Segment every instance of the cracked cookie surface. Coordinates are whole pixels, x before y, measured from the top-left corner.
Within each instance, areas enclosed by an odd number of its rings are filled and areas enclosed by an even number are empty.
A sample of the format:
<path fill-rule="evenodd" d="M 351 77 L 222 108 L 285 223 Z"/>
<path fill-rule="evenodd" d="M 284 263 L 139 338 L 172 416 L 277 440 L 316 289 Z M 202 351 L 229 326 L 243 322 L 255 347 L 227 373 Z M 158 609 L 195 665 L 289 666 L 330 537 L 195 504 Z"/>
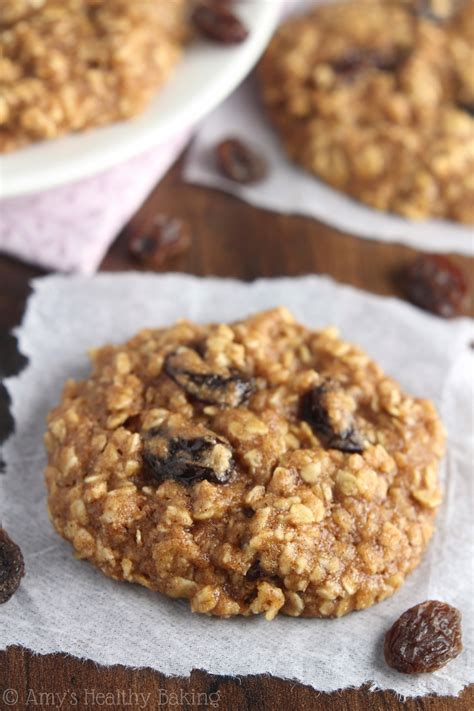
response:
<path fill-rule="evenodd" d="M 474 0 L 457 3 L 458 11 L 443 22 L 415 10 L 411 3 L 365 0 L 317 7 L 304 16 L 290 18 L 279 28 L 261 62 L 259 72 L 264 102 L 289 156 L 335 188 L 377 209 L 401 214 L 411 219 L 442 218 L 474 224 L 474 46 L 473 42 Z"/>
<path fill-rule="evenodd" d="M 67 382 L 59 405 L 49 414 L 45 444 L 49 455 L 46 476 L 50 517 L 57 531 L 72 544 L 79 558 L 87 559 L 113 578 L 138 583 L 172 597 L 189 599 L 192 610 L 224 617 L 262 613 L 270 620 L 279 612 L 293 616 L 336 617 L 371 605 L 391 595 L 418 564 L 432 534 L 435 512 L 441 500 L 437 471 L 444 447 L 444 431 L 431 402 L 407 396 L 362 350 L 340 338 L 334 327 L 315 332 L 300 324 L 282 307 L 229 325 L 198 325 L 184 320 L 168 328 L 142 331 L 124 345 L 103 347 L 92 353 L 93 369 L 88 380 Z"/>

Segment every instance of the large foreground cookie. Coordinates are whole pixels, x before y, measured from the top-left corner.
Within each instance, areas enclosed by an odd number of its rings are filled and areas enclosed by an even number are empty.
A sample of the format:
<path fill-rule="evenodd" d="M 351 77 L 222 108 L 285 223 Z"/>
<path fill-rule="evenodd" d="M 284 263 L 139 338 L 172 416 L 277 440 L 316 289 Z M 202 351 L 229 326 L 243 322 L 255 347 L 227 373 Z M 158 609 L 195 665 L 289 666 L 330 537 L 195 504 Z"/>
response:
<path fill-rule="evenodd" d="M 441 499 L 436 471 L 444 446 L 443 428 L 430 402 L 406 396 L 362 350 L 340 339 L 332 327 L 316 333 L 296 323 L 286 309 L 276 309 L 234 324 L 202 326 L 183 321 L 168 329 L 143 331 L 123 346 L 106 346 L 93 353 L 93 372 L 87 381 L 67 383 L 59 406 L 50 413 L 45 441 L 50 458 L 46 474 L 51 519 L 58 532 L 72 543 L 79 557 L 90 560 L 109 576 L 139 583 L 172 597 L 189 598 L 193 610 L 225 617 L 239 614 L 264 613 L 269 620 L 280 611 L 293 616 L 340 616 L 354 609 L 363 609 L 391 595 L 418 563 L 433 531 L 433 518 Z"/>
<path fill-rule="evenodd" d="M 440 217 L 470 223 L 474 222 L 474 0 L 465 0 L 458 16 L 444 23 L 430 20 L 431 13 L 417 14 L 406 4 L 384 0 L 358 1 L 318 7 L 305 16 L 290 19 L 277 31 L 261 63 L 260 74 L 265 104 L 290 156 L 334 187 L 376 208 L 400 213 L 410 218 Z"/>

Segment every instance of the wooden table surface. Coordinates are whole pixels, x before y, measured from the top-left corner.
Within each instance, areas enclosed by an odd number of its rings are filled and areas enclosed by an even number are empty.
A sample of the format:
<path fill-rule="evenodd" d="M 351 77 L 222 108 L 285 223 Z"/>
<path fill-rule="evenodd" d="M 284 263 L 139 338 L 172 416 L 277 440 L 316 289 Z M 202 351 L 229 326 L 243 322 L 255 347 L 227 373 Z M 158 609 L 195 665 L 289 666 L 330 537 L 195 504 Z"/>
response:
<path fill-rule="evenodd" d="M 166 264 L 163 269 L 202 275 L 231 276 L 246 280 L 284 275 L 327 274 L 338 280 L 377 293 L 401 296 L 396 277 L 398 269 L 416 254 L 407 247 L 385 244 L 344 235 L 313 220 L 295 216 L 284 216 L 256 209 L 218 191 L 187 185 L 180 180 L 179 163 L 157 188 L 116 240 L 103 262 L 102 270 L 113 271 L 135 268 L 127 254 L 127 240 L 130 235 L 147 230 L 154 215 L 159 212 L 185 217 L 193 225 L 194 237 L 191 250 Z M 427 697 L 400 702 L 392 692 L 370 692 L 367 688 L 322 694 L 300 684 L 263 676 L 235 678 L 210 675 L 197 669 L 187 678 L 170 678 L 149 669 L 135 670 L 118 666 L 107 668 L 65 655 L 34 655 L 18 646 L 0 653 L 0 709 L 53 708 L 106 708 L 188 709 L 217 708 L 223 711 L 337 710 L 358 711 L 386 710 L 467 711 L 474 708 L 474 686 L 468 687 L 459 698 Z M 13 338 L 7 335 L 9 329 L 20 322 L 30 279 L 44 273 L 6 257 L 0 257 L 0 376 L 15 373 L 22 363 Z M 453 255 L 453 260 L 463 268 L 469 281 L 471 298 L 474 291 L 474 260 Z M 4 390 L 0 402 L 0 437 L 12 427 L 7 410 L 7 398 Z M 9 614 L 6 605 L 0 615 Z"/>

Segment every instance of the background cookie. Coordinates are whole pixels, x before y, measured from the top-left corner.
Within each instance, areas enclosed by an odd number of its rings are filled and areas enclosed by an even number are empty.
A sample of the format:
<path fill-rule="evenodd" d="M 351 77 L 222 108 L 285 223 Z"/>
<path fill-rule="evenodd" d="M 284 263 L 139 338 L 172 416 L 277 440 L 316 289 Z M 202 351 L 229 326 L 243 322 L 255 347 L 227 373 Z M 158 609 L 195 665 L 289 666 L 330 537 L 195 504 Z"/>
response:
<path fill-rule="evenodd" d="M 404 3 L 367 0 L 318 7 L 306 15 L 288 20 L 276 33 L 260 65 L 260 76 L 265 104 L 290 157 L 335 187 L 376 208 L 400 213 L 411 218 L 442 217 L 469 223 L 474 222 L 474 96 L 472 27 L 474 22 L 474 2 L 469 0 L 461 6 L 460 14 L 447 22 L 432 21 Z"/>
<path fill-rule="evenodd" d="M 0 152 L 13 150 L 32 141 L 49 138 L 130 117 L 144 109 L 156 90 L 166 79 L 180 56 L 182 45 L 189 31 L 186 24 L 187 0 L 115 0 L 111 3 L 98 0 L 2 0 L 0 21 Z"/>
<path fill-rule="evenodd" d="M 193 610 L 225 617 L 239 614 L 264 613 L 270 619 L 279 612 L 297 616 L 340 616 L 352 610 L 365 608 L 393 593 L 419 561 L 433 530 L 433 517 L 441 498 L 437 481 L 437 464 L 443 450 L 444 433 L 431 403 L 407 397 L 361 350 L 341 340 L 334 328 L 315 333 L 296 323 L 285 309 L 261 313 L 237 324 L 202 326 L 183 321 L 168 329 L 143 331 L 123 346 L 105 346 L 93 354 L 94 369 L 88 381 L 67 383 L 60 405 L 50 413 L 45 443 L 50 457 L 46 475 L 51 519 L 58 532 L 72 543 L 79 557 L 88 559 L 111 577 L 136 582 L 170 596 L 189 598 Z"/>

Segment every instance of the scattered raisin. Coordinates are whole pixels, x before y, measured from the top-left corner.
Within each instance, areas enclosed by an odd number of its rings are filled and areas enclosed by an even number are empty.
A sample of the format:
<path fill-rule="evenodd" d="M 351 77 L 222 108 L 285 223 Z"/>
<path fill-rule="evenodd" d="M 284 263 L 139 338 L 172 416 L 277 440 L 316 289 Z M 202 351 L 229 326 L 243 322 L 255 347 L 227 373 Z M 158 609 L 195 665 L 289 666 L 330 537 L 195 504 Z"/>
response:
<path fill-rule="evenodd" d="M 133 236 L 129 243 L 129 250 L 131 254 L 137 261 L 150 268 L 161 267 L 168 259 L 178 255 L 189 249 L 191 242 L 191 231 L 188 223 L 180 219 L 158 214 L 154 220 L 149 233 Z"/>
<path fill-rule="evenodd" d="M 192 20 L 199 32 L 209 39 L 225 44 L 233 44 L 242 42 L 248 37 L 248 30 L 239 18 L 223 3 L 210 2 L 209 0 L 200 2 L 196 7 L 192 15 Z"/>
<path fill-rule="evenodd" d="M 0 604 L 7 602 L 13 595 L 19 587 L 21 579 L 25 573 L 23 556 L 18 545 L 14 543 L 3 528 L 0 528 Z"/>
<path fill-rule="evenodd" d="M 258 154 L 239 139 L 234 138 L 230 138 L 221 142 L 216 148 L 216 154 L 218 167 L 224 176 L 236 182 L 243 184 L 248 184 L 258 182 L 264 179 L 267 174 L 267 164 L 263 157 Z"/>
<path fill-rule="evenodd" d="M 227 407 L 237 407 L 253 393 L 253 381 L 241 373 L 233 372 L 222 374 L 212 372 L 205 362 L 196 351 L 185 347 L 181 347 L 166 357 L 164 367 L 166 374 L 170 377 L 191 396 L 201 402 Z"/>
<path fill-rule="evenodd" d="M 363 441 L 354 424 L 352 413 L 346 411 L 344 418 L 336 424 L 332 419 L 329 412 L 328 399 L 333 394 L 337 393 L 339 387 L 336 382 L 328 381 L 311 389 L 302 396 L 300 406 L 300 415 L 302 419 L 309 423 L 316 433 L 324 438 L 328 447 L 349 453 L 359 453 L 363 451 Z"/>
<path fill-rule="evenodd" d="M 387 664 L 397 670 L 407 674 L 436 671 L 459 655 L 462 650 L 461 627 L 461 614 L 457 609 L 445 603 L 437 601 L 425 601 L 404 612 L 385 635 L 384 653 Z"/>
<path fill-rule="evenodd" d="M 462 313 L 465 303 L 467 291 L 467 285 L 462 271 L 446 256 L 435 254 L 421 254 L 405 270 L 403 274 L 404 289 L 409 300 L 421 308 L 443 317 L 450 318 Z"/>
<path fill-rule="evenodd" d="M 154 479 L 161 483 L 167 479 L 172 479 L 184 484 L 191 484 L 204 479 L 216 483 L 226 483 L 230 479 L 235 466 L 230 445 L 227 441 L 211 433 L 206 433 L 200 436 L 178 436 L 165 426 L 148 430 L 145 436 L 143 455 L 144 460 L 152 472 Z"/>

